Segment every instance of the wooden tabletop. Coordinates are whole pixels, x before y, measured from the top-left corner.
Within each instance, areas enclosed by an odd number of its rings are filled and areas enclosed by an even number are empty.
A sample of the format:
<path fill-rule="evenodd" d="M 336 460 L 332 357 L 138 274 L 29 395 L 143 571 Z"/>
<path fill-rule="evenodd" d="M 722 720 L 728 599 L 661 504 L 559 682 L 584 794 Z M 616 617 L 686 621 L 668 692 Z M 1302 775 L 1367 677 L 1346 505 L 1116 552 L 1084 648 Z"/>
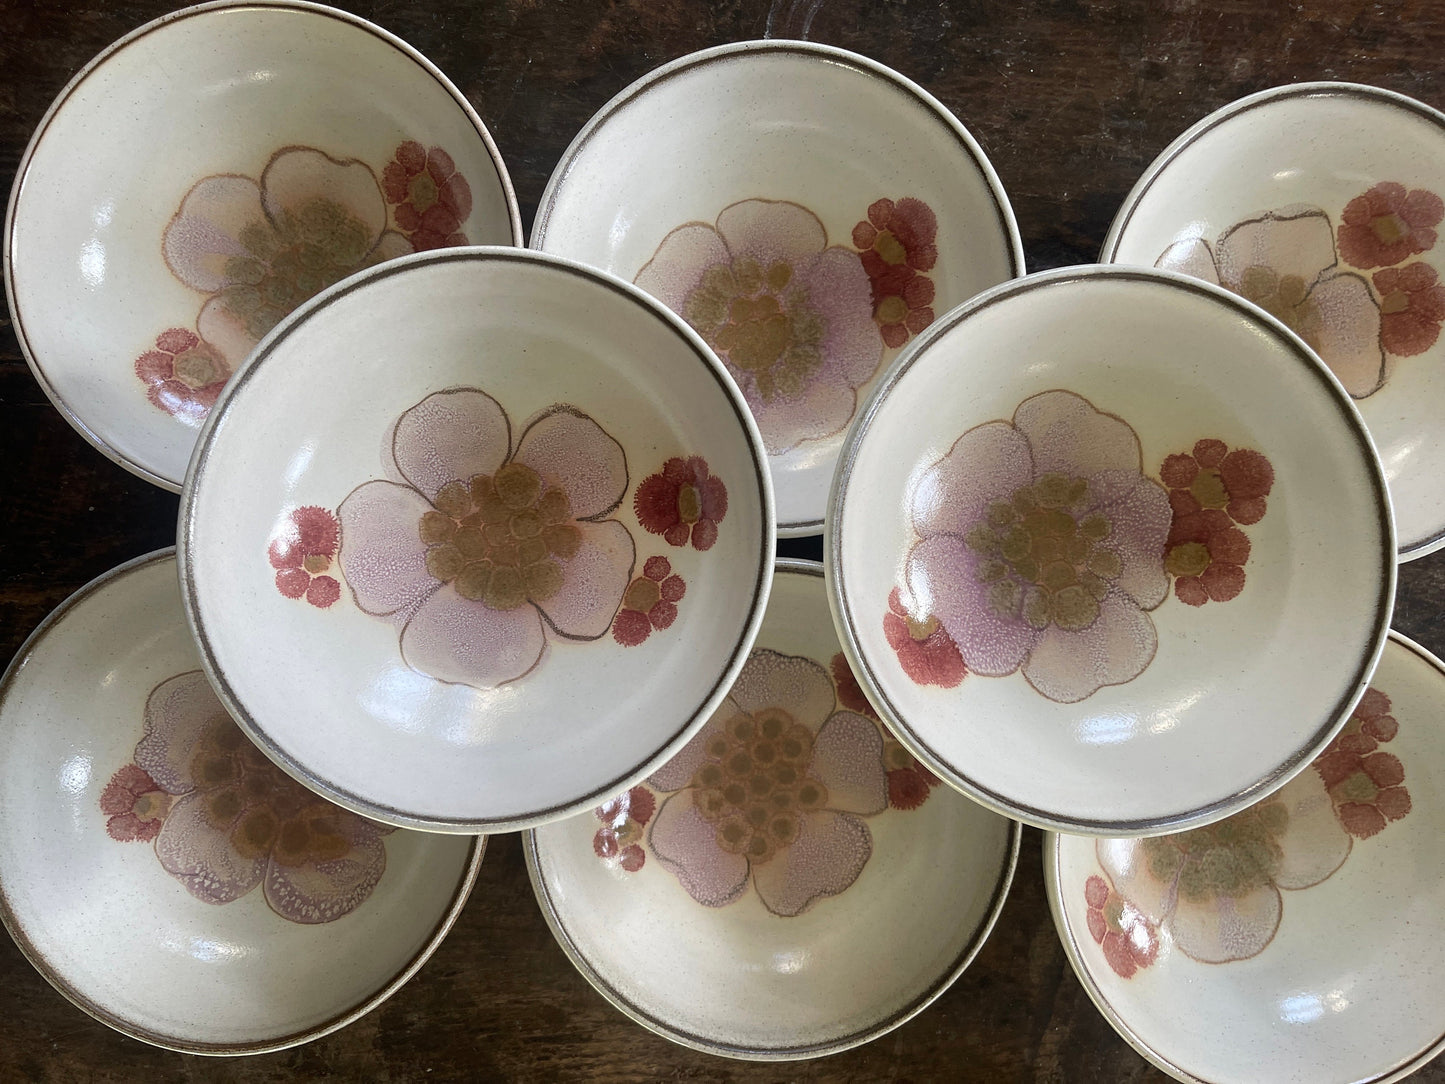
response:
<path fill-rule="evenodd" d="M 806 38 L 863 52 L 922 84 L 955 112 L 984 146 L 1014 204 L 1031 270 L 1092 261 L 1125 194 L 1155 155 L 1194 120 L 1242 95 L 1285 82 L 1332 79 L 1371 83 L 1445 106 L 1445 3 L 1417 0 L 773 0 L 380 0 L 341 4 L 404 38 L 438 64 L 476 105 L 507 161 L 528 229 L 547 177 L 576 131 L 615 92 L 661 63 L 706 46 L 764 36 Z M 1013 889 L 996 930 L 971 968 L 934 1006 L 898 1030 L 860 1049 L 813 1062 L 766 1066 L 733 1062 L 678 1047 L 634 1025 L 596 994 L 556 946 L 530 892 L 517 835 L 493 838 L 475 892 L 451 935 L 415 979 L 375 1013 L 329 1037 L 287 1052 L 225 1062 L 171 1053 L 122 1037 L 70 1006 L 0 937 L 0 1080 L 72 1081 L 145 1080 L 264 1081 L 310 1077 L 344 1080 L 764 1080 L 1069 1082 L 1165 1080 L 1111 1031 L 1076 981 L 1054 932 L 1043 890 L 1039 833 L 1027 829 Z M 24 364 L 9 319 L 0 320 L 0 661 L 8 660 L 32 628 L 75 588 L 130 557 L 173 543 L 177 499 L 128 474 L 88 446 L 52 407 Z M 0 190 L 8 190 L 23 148 L 43 112 L 71 75 L 112 40 L 169 9 L 166 0 L 0 0 Z M 1438 653 L 1445 651 L 1444 551 L 1402 568 L 1394 626 Z M 820 542 L 783 544 L 787 554 L 821 556 Z M 1412 1078 L 1445 1083 L 1445 1061 Z"/>

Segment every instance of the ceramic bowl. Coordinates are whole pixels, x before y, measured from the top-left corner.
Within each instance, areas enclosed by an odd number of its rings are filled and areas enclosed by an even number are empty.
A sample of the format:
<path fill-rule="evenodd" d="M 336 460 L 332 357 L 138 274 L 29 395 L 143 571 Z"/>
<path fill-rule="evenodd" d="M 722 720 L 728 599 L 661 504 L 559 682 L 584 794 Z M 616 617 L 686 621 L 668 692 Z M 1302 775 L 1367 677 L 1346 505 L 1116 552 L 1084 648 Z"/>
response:
<path fill-rule="evenodd" d="M 353 1022 L 399 989 L 431 955 L 460 912 L 476 877 L 485 840 L 391 830 L 328 805 L 276 770 L 239 732 L 207 684 L 181 609 L 173 551 L 165 550 L 124 564 L 71 595 L 24 644 L 0 683 L 0 827 L 0 918 L 27 958 L 60 993 L 97 1019 L 136 1039 L 196 1054 L 250 1054 L 304 1043 Z"/>
<path fill-rule="evenodd" d="M 972 961 L 1000 913 L 1017 857 L 1020 827 L 942 786 L 882 728 L 844 661 L 828 617 L 821 564 L 783 560 L 779 565 L 763 630 L 739 680 L 707 726 L 679 755 L 640 785 L 589 813 L 531 831 L 524 842 L 533 887 L 555 935 L 578 969 L 608 1000 L 639 1023 L 678 1043 L 726 1056 L 770 1060 L 813 1057 L 856 1046 L 898 1026 L 936 999 Z"/>
<path fill-rule="evenodd" d="M 178 490 L 202 422 L 225 383 L 262 336 L 301 301 L 355 271 L 400 254 L 444 244 L 522 244 L 516 200 L 498 151 L 467 98 L 432 64 L 400 39 L 356 16 L 311 3 L 270 0 L 189 7 L 138 28 L 94 59 L 65 87 L 40 124 L 22 159 L 8 205 L 4 239 L 5 285 L 21 349 L 45 392 L 84 438 L 121 466 L 164 488 Z"/>
<path fill-rule="evenodd" d="M 1281 785 L 1327 744 L 1363 691 L 1385 639 L 1395 586 L 1394 535 L 1382 471 L 1356 410 L 1318 359 L 1280 323 L 1232 294 L 1183 276 L 1113 267 L 1086 267 L 1032 276 L 989 292 L 933 325 L 887 375 L 849 438 L 835 483 L 826 552 L 835 619 L 870 697 L 904 741 L 940 775 L 988 805 L 1036 825 L 1099 835 L 1156 833 L 1218 820 Z"/>
<path fill-rule="evenodd" d="M 770 457 L 782 536 L 820 533 L 830 478 L 846 430 L 878 375 L 900 348 L 938 314 L 990 286 L 1024 272 L 1023 251 L 1012 209 L 984 152 L 948 109 L 915 83 L 862 56 L 805 42 L 743 42 L 692 54 L 657 69 L 620 93 L 591 120 L 564 154 L 541 199 L 530 245 L 600 267 L 643 287 L 686 318 L 721 356 L 757 417 Z"/>
<path fill-rule="evenodd" d="M 1445 664 L 1409 640 L 1393 632 L 1367 694 L 1338 738 L 1312 765 L 1264 802 L 1202 831 L 1143 840 L 1053 836 L 1045 843 L 1045 876 L 1056 925 L 1077 975 L 1104 1015 L 1141 1054 L 1179 1080 L 1222 1083 L 1264 1080 L 1318 1084 L 1394 1081 L 1413 1073 L 1445 1047 L 1445 870 L 1439 858 L 1445 788 Z"/>
<path fill-rule="evenodd" d="M 1102 261 L 1159 266 L 1204 278 L 1241 293 L 1279 317 L 1316 350 L 1355 399 L 1380 453 L 1394 502 L 1401 560 L 1413 559 L 1445 546 L 1445 432 L 1438 423 L 1445 410 L 1445 345 L 1439 333 L 1445 318 L 1445 285 L 1436 281 L 1443 261 L 1434 246 L 1445 211 L 1445 114 L 1396 93 L 1353 84 L 1311 83 L 1275 88 L 1240 100 L 1208 116 L 1172 143 L 1151 166 L 1123 204 L 1104 245 Z"/>
<path fill-rule="evenodd" d="M 444 831 L 509 830 L 592 807 L 662 764 L 702 726 L 744 663 L 765 607 L 773 557 L 772 501 L 761 442 L 737 388 L 702 341 L 666 308 L 629 285 L 566 260 L 501 248 L 450 250 L 404 258 L 344 282 L 299 311 L 258 348 L 211 415 L 182 496 L 180 539 L 183 595 L 209 674 L 243 728 L 284 768 L 336 803 L 388 823 Z"/>

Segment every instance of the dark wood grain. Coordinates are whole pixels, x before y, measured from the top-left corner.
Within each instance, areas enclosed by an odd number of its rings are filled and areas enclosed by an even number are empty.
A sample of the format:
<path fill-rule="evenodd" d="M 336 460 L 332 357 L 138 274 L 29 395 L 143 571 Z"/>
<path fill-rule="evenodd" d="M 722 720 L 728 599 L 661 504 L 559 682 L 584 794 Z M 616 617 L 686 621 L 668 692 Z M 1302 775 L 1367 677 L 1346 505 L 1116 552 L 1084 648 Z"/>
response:
<path fill-rule="evenodd" d="M 611 95 L 658 64 L 701 47 L 765 35 L 811 38 L 871 55 L 921 83 L 957 113 L 984 145 L 1014 203 L 1032 269 L 1091 261 L 1123 196 L 1153 157 L 1186 126 L 1234 98 L 1272 85 L 1308 79 L 1345 79 L 1376 84 L 1445 105 L 1445 4 L 1418 0 L 1058 0 L 775 0 L 436 0 L 430 2 L 343 3 L 410 41 L 450 75 L 478 108 L 506 158 L 528 225 L 547 176 L 576 131 Z M 517 836 L 494 839 L 475 892 L 454 932 L 416 979 L 383 1007 L 347 1030 L 291 1052 L 220 1062 L 155 1050 L 95 1024 L 49 988 L 7 939 L 0 939 L 0 1080 L 87 1081 L 464 1080 L 758 1080 L 1068 1082 L 1164 1080 L 1119 1039 L 1092 1006 L 1068 967 L 1049 918 L 1042 885 L 1039 834 L 1028 831 L 1014 887 L 997 929 L 972 968 L 928 1012 L 872 1045 L 820 1061 L 771 1067 L 735 1063 L 679 1048 L 633 1025 L 592 991 L 553 942 L 528 886 Z M 173 542 L 176 500 L 112 465 L 74 434 L 30 377 L 7 319 L 0 339 L 0 661 L 68 592 L 127 558 Z M 64 81 L 110 41 L 169 8 L 164 0 L 74 4 L 0 0 L 0 189 L 8 189 L 29 134 Z M 1444 553 L 1402 569 L 1395 625 L 1436 652 L 1445 651 Z M 1436 1064 L 1412 1079 L 1445 1083 L 1445 1064 Z M 789 553 L 820 554 L 816 542 L 786 544 Z"/>

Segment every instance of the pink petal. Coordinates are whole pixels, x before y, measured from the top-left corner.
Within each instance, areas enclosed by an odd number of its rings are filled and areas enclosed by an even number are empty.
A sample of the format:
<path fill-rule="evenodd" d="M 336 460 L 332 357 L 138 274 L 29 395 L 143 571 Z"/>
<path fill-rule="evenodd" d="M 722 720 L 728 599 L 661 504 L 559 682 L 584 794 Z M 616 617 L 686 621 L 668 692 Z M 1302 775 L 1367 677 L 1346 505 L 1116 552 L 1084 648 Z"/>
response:
<path fill-rule="evenodd" d="M 1034 475 L 1028 439 L 1007 422 L 992 421 L 968 430 L 954 444 L 947 454 L 921 476 L 910 498 L 910 509 L 914 528 L 923 538 L 947 532 L 964 537 L 974 526 L 986 521 L 989 505 L 994 501 L 1010 499 L 1017 489 L 1032 482 Z"/>
<path fill-rule="evenodd" d="M 268 215 L 277 222 L 286 211 L 297 212 L 313 200 L 322 199 L 338 204 L 363 224 L 370 232 L 369 251 L 381 236 L 387 222 L 387 205 L 375 175 L 365 163 L 355 159 L 337 160 L 311 147 L 290 147 L 277 152 L 264 169 L 260 182 L 263 204 Z"/>
<path fill-rule="evenodd" d="M 1270 214 L 1240 223 L 1222 235 L 1216 247 L 1216 256 L 1221 284 L 1238 291 L 1245 271 L 1251 267 L 1268 267 L 1281 276 L 1299 276 L 1308 287 L 1321 273 L 1336 263 L 1333 230 L 1327 216 L 1319 209 L 1288 216 Z"/>
<path fill-rule="evenodd" d="M 1189 238 L 1170 245 L 1155 263 L 1155 267 L 1180 273 L 1218 285 L 1219 277 L 1212 251 L 1207 242 L 1200 238 Z"/>
<path fill-rule="evenodd" d="M 1381 313 L 1363 277 L 1348 273 L 1323 276 L 1309 296 L 1318 307 L 1321 321 L 1316 347 L 1318 354 L 1354 398 L 1363 398 L 1378 390 L 1385 380 L 1385 357 L 1380 344 Z"/>
<path fill-rule="evenodd" d="M 266 858 L 247 859 L 237 853 L 227 832 L 211 826 L 204 816 L 205 796 L 202 792 L 194 792 L 181 798 L 172 806 L 155 841 L 155 849 L 163 867 L 184 884 L 193 896 L 207 903 L 223 904 L 243 896 L 261 882 L 266 866 Z"/>
<path fill-rule="evenodd" d="M 818 733 L 808 771 L 827 787 L 829 808 L 867 816 L 882 812 L 888 805 L 887 777 L 883 767 L 883 739 L 877 726 L 864 716 L 848 711 L 839 711 L 832 715 Z"/>
<path fill-rule="evenodd" d="M 751 199 L 735 203 L 724 209 L 717 218 L 717 229 L 734 258 L 747 257 L 757 261 L 765 268 L 775 262 L 781 261 L 800 267 L 804 261 L 821 253 L 827 244 L 826 230 L 817 216 L 799 204 L 783 201 Z"/>
<path fill-rule="evenodd" d="M 1054 390 L 1036 395 L 1024 401 L 1014 412 L 1014 426 L 1029 439 L 1035 476 L 1054 473 L 1091 480 L 1091 491 L 1098 500 L 1108 500 L 1134 484 L 1143 469 L 1139 440 L 1132 428 L 1120 418 L 1099 411 L 1087 400 L 1071 392 Z"/>
<path fill-rule="evenodd" d="M 369 897 L 386 868 L 386 852 L 383 842 L 374 835 L 355 846 L 342 858 L 320 863 L 310 863 L 296 867 L 286 867 L 274 861 L 270 862 L 266 871 L 264 889 L 267 902 L 277 914 L 293 922 L 311 924 L 330 922 L 354 910 Z"/>
<path fill-rule="evenodd" d="M 341 526 L 341 546 L 338 560 L 357 607 L 374 616 L 388 616 L 415 605 L 438 587 L 438 582 L 425 567 L 426 546 L 419 536 L 420 519 L 433 508 L 414 488 L 376 479 L 362 484 L 345 497 L 337 511 Z"/>
<path fill-rule="evenodd" d="M 1174 905 L 1176 875 L 1168 881 L 1161 881 L 1149 870 L 1148 853 L 1141 840 L 1133 838 L 1098 838 L 1096 842 L 1096 851 L 1101 867 L 1111 880 L 1114 890 L 1136 908 L 1151 922 L 1157 925 L 1171 912 Z"/>
<path fill-rule="evenodd" d="M 872 295 L 868 276 L 855 252 L 839 247 L 826 249 L 798 278 L 806 290 L 809 304 L 823 319 L 825 330 L 821 346 L 825 361 L 814 378 L 854 388 L 866 383 L 877 369 L 882 356 L 882 346 L 877 326 L 872 317 Z"/>
<path fill-rule="evenodd" d="M 1282 864 L 1274 873 L 1275 884 L 1284 889 L 1301 889 L 1320 883 L 1338 870 L 1350 853 L 1353 841 L 1336 816 L 1332 801 L 1318 772 L 1306 768 L 1266 801 L 1283 803 L 1289 815 L 1286 829 L 1277 838 L 1283 852 Z"/>
<path fill-rule="evenodd" d="M 1044 631 L 1023 667 L 1023 675 L 1038 692 L 1056 702 L 1073 703 L 1086 698 L 1103 686 L 1124 683 L 1138 676 L 1151 662 L 1157 648 L 1157 635 L 1151 619 L 1130 598 L 1112 589 L 1100 604 L 1100 616 L 1087 628 L 1071 633 L 1052 624 Z"/>
<path fill-rule="evenodd" d="M 1122 497 L 1099 508 L 1108 518 L 1112 529 L 1103 546 L 1116 552 L 1121 560 L 1121 572 L 1113 583 L 1145 610 L 1151 610 L 1158 606 L 1168 594 L 1169 580 L 1160 559 L 1173 520 L 1167 492 L 1154 480 L 1140 476 Z"/>
<path fill-rule="evenodd" d="M 633 280 L 635 285 L 649 293 L 676 312 L 682 313 L 687 298 L 697 286 L 706 270 L 729 261 L 729 252 L 717 232 L 711 225 L 690 222 L 675 229 L 665 237 L 653 257 L 642 268 Z"/>
<path fill-rule="evenodd" d="M 1282 914 L 1280 891 L 1271 884 L 1265 884 L 1237 898 L 1224 896 L 1193 902 L 1181 896 L 1168 925 L 1175 945 L 1189 956 L 1202 962 L 1217 963 L 1250 958 L 1264 949 L 1273 938 Z"/>
<path fill-rule="evenodd" d="M 934 535 L 915 546 L 908 558 L 906 572 L 909 590 L 916 601 L 915 619 L 923 620 L 936 615 L 954 641 L 968 669 L 983 676 L 1004 676 L 1017 670 L 1039 639 L 1039 632 L 1028 626 L 1019 613 L 996 615 L 989 602 L 990 584 L 980 582 L 976 573 L 983 556 L 972 550 L 962 539 L 952 535 Z"/>
<path fill-rule="evenodd" d="M 620 444 L 587 415 L 571 407 L 558 405 L 529 424 L 519 440 L 514 461 L 529 466 L 539 474 L 547 485 L 560 487 L 569 499 L 572 516 L 577 519 L 590 519 L 610 512 L 625 496 L 628 485 L 626 458 Z"/>
<path fill-rule="evenodd" d="M 779 850 L 772 859 L 753 868 L 754 884 L 763 903 L 772 912 L 784 917 L 795 916 L 809 909 L 817 900 L 843 892 L 859 877 L 872 852 L 871 833 L 864 822 L 849 814 L 825 810 L 803 817 L 796 840 L 789 846 Z"/>
<path fill-rule="evenodd" d="M 714 827 L 695 810 L 691 788 L 677 792 L 663 802 L 648 829 L 648 843 L 659 862 L 675 876 L 689 895 L 704 906 L 717 907 L 734 902 L 748 885 L 749 863 L 743 856 L 725 852 L 717 845 Z"/>
<path fill-rule="evenodd" d="M 233 175 L 216 175 L 201 180 L 187 193 L 176 215 L 165 228 L 162 244 L 164 258 L 172 273 L 187 286 L 204 293 L 213 293 L 232 283 L 226 274 L 226 265 L 231 258 L 249 254 L 238 238 L 245 228 L 258 223 L 269 228 L 263 212 L 260 188 L 249 178 Z"/>
<path fill-rule="evenodd" d="M 405 479 L 430 500 L 447 482 L 468 480 L 478 474 L 493 475 L 503 464 L 510 449 L 511 432 L 506 413 L 492 397 L 474 389 L 459 389 L 435 393 L 402 414 L 395 427 L 392 447 L 393 461 Z"/>
<path fill-rule="evenodd" d="M 806 440 L 817 440 L 844 431 L 857 409 L 857 397 L 853 387 L 837 385 L 815 379 L 794 398 L 777 397 L 765 402 L 758 393 L 752 376 L 729 367 L 729 371 L 739 384 L 758 424 L 765 448 L 770 455 L 780 455 Z"/>
<path fill-rule="evenodd" d="M 137 766 L 145 770 L 160 788 L 172 794 L 184 794 L 195 788 L 190 766 L 196 743 L 219 720 L 230 726 L 235 726 L 202 671 L 196 670 L 175 676 L 157 685 L 147 699 L 144 716 L 145 735 L 137 746 L 134 759 Z"/>
<path fill-rule="evenodd" d="M 789 713 L 794 720 L 816 734 L 837 706 L 831 676 L 821 665 L 807 658 L 783 654 L 765 649 L 755 649 L 750 655 L 730 693 L 731 698 L 743 712 L 754 714 L 765 709 L 780 708 Z"/>
<path fill-rule="evenodd" d="M 680 789 L 688 785 L 696 771 L 707 757 L 705 750 L 707 741 L 726 726 L 727 722 L 736 716 L 745 712 L 729 697 L 724 700 L 701 730 L 671 759 L 648 778 L 647 785 L 655 790 L 666 792 Z"/>
<path fill-rule="evenodd" d="M 556 596 L 536 604 L 552 627 L 560 634 L 571 639 L 586 640 L 596 639 L 608 631 L 631 579 L 635 558 L 635 544 L 629 531 L 616 519 L 598 522 L 578 522 L 573 525 L 581 532 L 581 545 L 571 558 L 562 563 L 563 583 Z"/>
<path fill-rule="evenodd" d="M 546 645 L 541 619 L 536 608 L 528 603 L 507 611 L 493 610 L 481 602 L 464 599 L 448 584 L 429 596 L 401 632 L 401 653 L 409 666 L 440 681 L 491 688 L 523 676 L 537 664 Z"/>
<path fill-rule="evenodd" d="M 197 318 L 197 329 L 201 338 L 218 350 L 233 372 L 240 367 L 258 341 L 247 330 L 245 324 L 236 317 L 220 297 L 212 297 L 203 306 Z"/>

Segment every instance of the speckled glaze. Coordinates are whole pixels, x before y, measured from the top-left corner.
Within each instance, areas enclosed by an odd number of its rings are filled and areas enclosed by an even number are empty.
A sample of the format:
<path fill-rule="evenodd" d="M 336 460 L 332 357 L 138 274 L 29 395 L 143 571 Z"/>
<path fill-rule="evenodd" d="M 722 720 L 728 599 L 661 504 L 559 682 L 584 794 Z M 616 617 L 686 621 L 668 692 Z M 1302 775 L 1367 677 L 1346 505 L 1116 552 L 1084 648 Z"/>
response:
<path fill-rule="evenodd" d="M 182 496 L 180 539 L 183 596 L 210 676 L 242 727 L 285 769 L 341 806 L 388 823 L 457 833 L 534 825 L 596 804 L 661 764 L 702 725 L 743 664 L 765 607 L 773 557 L 772 498 L 756 427 L 716 359 L 680 320 L 634 287 L 569 261 L 514 249 L 470 249 L 418 254 L 353 277 L 304 307 L 264 342 L 213 411 Z M 338 371 L 367 395 L 337 394 Z"/>
<path fill-rule="evenodd" d="M 29 143 L 10 196 L 4 236 L 5 285 L 21 349 L 46 393 L 82 436 L 121 466 L 164 488 L 178 491 L 205 411 L 255 343 L 283 312 L 348 273 L 399 254 L 440 244 L 522 244 L 520 218 L 508 175 L 492 139 L 467 99 L 430 62 L 395 36 L 354 15 L 300 0 L 206 4 L 177 11 L 133 31 L 90 62 L 62 91 Z M 316 232 L 300 212 L 320 199 L 346 211 L 349 236 Z M 311 253 L 281 275 L 286 246 Z"/>
<path fill-rule="evenodd" d="M 1103 245 L 1102 262 L 1166 266 L 1257 294 L 1271 284 L 1240 281 L 1253 263 L 1300 279 L 1304 297 L 1266 301 L 1308 327 L 1305 336 L 1342 378 L 1379 449 L 1394 503 L 1401 561 L 1417 558 L 1445 546 L 1445 492 L 1438 483 L 1445 466 L 1445 442 L 1436 423 L 1445 401 L 1440 325 L 1445 316 L 1445 289 L 1436 280 L 1444 264 L 1435 237 L 1445 210 L 1445 115 L 1411 98 L 1373 87 L 1344 83 L 1304 83 L 1262 91 L 1216 111 L 1185 132 L 1159 156 L 1126 199 Z M 1372 237 L 1371 213 L 1394 210 L 1378 220 L 1382 233 Z M 1195 244 L 1195 237 L 1209 245 L 1213 259 Z"/>
<path fill-rule="evenodd" d="M 1216 287 L 1156 271 L 1091 266 L 1042 274 L 989 291 L 933 326 L 891 369 L 851 436 L 835 481 L 826 554 L 833 614 L 859 679 L 902 740 L 937 773 L 982 802 L 1034 825 L 1093 834 L 1148 834 L 1208 823 L 1258 800 L 1304 766 L 1345 722 L 1383 646 L 1394 592 L 1393 526 L 1379 461 L 1352 404 L 1312 353 L 1268 315 Z"/>
<path fill-rule="evenodd" d="M 172 550 L 134 560 L 92 582 L 61 605 L 22 647 L 0 685 L 0 802 L 9 812 L 0 831 L 0 917 L 16 943 L 45 978 L 78 1007 L 123 1033 L 157 1045 L 198 1054 L 250 1054 L 304 1043 L 352 1022 L 400 989 L 433 952 L 465 903 L 481 861 L 484 840 L 401 831 L 384 836 L 385 869 L 365 899 L 341 917 L 318 923 L 288 921 L 271 908 L 260 885 L 226 903 L 209 902 L 161 866 L 156 845 L 141 837 L 122 841 L 107 817 L 105 793 L 115 771 L 130 760 L 143 736 L 149 698 L 158 683 L 200 667 L 181 607 Z"/>
<path fill-rule="evenodd" d="M 876 62 L 840 49 L 799 41 L 753 41 L 704 50 L 666 64 L 622 91 L 592 118 L 561 159 L 541 199 L 530 246 L 590 263 L 644 287 L 688 318 L 722 355 L 760 421 L 777 494 L 779 533 L 786 536 L 821 532 L 830 477 L 848 425 L 897 350 L 935 316 L 989 286 L 1024 272 L 1022 244 L 1006 194 L 981 148 L 948 109 L 915 83 Z M 715 283 L 704 277 L 707 270 L 738 275 L 753 304 L 780 304 L 790 333 L 756 327 L 750 344 L 746 325 L 767 315 L 733 308 L 730 328 Z M 790 269 L 787 283 L 756 290 L 747 280 L 746 263 Z M 757 355 L 780 352 L 791 371 L 776 382 Z M 729 298 L 739 288 L 724 274 Z"/>
<path fill-rule="evenodd" d="M 800 1059 L 833 1053 L 875 1039 L 924 1009 L 960 975 L 982 945 L 1002 907 L 1017 856 L 1020 828 L 927 777 L 866 712 L 872 714 L 843 664 L 827 615 L 821 565 L 787 560 L 778 566 L 769 608 L 750 668 L 764 662 L 760 679 L 745 674 L 716 718 L 720 728 L 744 709 L 758 720 L 793 687 L 796 674 L 822 675 L 815 758 L 837 759 L 818 776 L 832 781 L 826 804 L 856 811 L 843 816 L 821 809 L 796 840 L 754 865 L 731 894 L 707 867 L 723 856 L 679 853 L 676 809 L 692 808 L 692 785 L 677 790 L 675 765 L 696 759 L 688 752 L 632 792 L 630 800 L 536 829 L 526 835 L 527 862 L 534 889 L 556 937 L 580 971 L 612 1003 L 640 1024 L 678 1043 L 725 1056 L 758 1060 Z M 846 822 L 860 830 L 867 849 L 841 876 L 817 869 L 833 856 L 823 825 Z M 855 756 L 832 758 L 844 727 L 871 738 Z M 813 885 L 809 891 L 789 892 L 788 881 Z"/>
<path fill-rule="evenodd" d="M 1409 797 L 1389 807 L 1390 819 L 1305 829 L 1305 820 L 1330 824 L 1329 800 L 1317 814 L 1306 791 L 1323 792 L 1322 779 L 1342 776 L 1329 765 L 1336 748 L 1298 777 L 1300 832 L 1278 835 L 1283 855 L 1272 889 L 1254 890 L 1257 898 L 1278 897 L 1277 927 L 1261 949 L 1257 940 L 1221 962 L 1202 961 L 1193 934 L 1180 932 L 1179 912 L 1166 902 L 1164 922 L 1156 924 L 1129 903 L 1110 909 L 1099 929 L 1115 930 L 1120 913 L 1130 928 L 1127 956 L 1114 967 L 1090 929 L 1087 882 L 1110 883 L 1100 856 L 1131 842 L 1056 835 L 1045 838 L 1045 878 L 1055 921 L 1074 969 L 1102 1013 L 1142 1055 L 1180 1081 L 1221 1083 L 1263 1080 L 1317 1084 L 1396 1081 L 1416 1072 L 1445 1046 L 1441 1022 L 1445 1009 L 1445 954 L 1440 929 L 1445 880 L 1439 858 L 1445 669 L 1439 660 L 1398 633 L 1392 633 L 1370 687 L 1389 698 L 1384 742 L 1365 759 L 1388 757 Z M 1311 848 L 1332 852 L 1303 877 Z M 1336 799 L 1355 797 L 1348 783 L 1331 789 Z"/>

